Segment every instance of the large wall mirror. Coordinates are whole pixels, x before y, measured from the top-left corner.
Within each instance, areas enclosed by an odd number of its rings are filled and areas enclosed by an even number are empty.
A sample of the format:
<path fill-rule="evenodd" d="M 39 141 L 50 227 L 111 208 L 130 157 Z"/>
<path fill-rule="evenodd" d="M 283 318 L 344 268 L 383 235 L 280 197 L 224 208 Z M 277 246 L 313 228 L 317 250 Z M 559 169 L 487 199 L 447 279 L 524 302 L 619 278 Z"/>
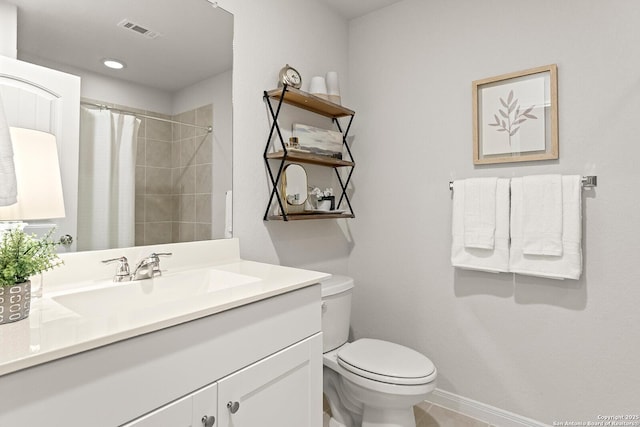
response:
<path fill-rule="evenodd" d="M 232 174 L 232 107 L 231 103 L 233 16 L 206 0 L 112 0 L 99 2 L 83 0 L 8 0 L 18 8 L 18 59 L 79 76 L 81 80 L 80 132 L 77 236 L 73 236 L 79 250 L 85 250 L 191 241 L 230 237 Z M 103 65 L 105 58 L 120 61 L 124 69 L 110 69 Z"/>

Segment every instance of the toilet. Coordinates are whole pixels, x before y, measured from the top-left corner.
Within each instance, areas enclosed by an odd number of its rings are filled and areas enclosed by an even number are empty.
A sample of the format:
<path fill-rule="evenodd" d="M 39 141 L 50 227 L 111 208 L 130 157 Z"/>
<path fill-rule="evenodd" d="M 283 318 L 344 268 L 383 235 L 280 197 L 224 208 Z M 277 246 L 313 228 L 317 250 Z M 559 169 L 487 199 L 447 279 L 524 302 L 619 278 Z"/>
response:
<path fill-rule="evenodd" d="M 435 387 L 437 371 L 434 365 L 427 357 L 416 351 L 401 345 L 382 340 L 363 338 L 348 343 L 348 338 L 351 308 L 351 299 L 354 283 L 352 278 L 335 275 L 321 283 L 322 301 L 323 359 L 323 389 L 330 407 L 332 415 L 329 427 L 416 427 L 413 409 L 414 405 L 424 400 Z"/>

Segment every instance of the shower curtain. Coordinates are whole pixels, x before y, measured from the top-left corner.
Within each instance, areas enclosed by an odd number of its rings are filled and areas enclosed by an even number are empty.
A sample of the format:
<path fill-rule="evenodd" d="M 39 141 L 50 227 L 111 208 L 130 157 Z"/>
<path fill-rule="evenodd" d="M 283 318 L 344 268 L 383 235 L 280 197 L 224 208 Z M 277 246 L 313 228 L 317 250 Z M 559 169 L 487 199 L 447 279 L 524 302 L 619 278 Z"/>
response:
<path fill-rule="evenodd" d="M 135 246 L 135 173 L 137 142 L 140 120 L 134 116 L 103 110 L 81 107 L 80 152 L 78 210 L 78 250 L 85 250 Z"/>

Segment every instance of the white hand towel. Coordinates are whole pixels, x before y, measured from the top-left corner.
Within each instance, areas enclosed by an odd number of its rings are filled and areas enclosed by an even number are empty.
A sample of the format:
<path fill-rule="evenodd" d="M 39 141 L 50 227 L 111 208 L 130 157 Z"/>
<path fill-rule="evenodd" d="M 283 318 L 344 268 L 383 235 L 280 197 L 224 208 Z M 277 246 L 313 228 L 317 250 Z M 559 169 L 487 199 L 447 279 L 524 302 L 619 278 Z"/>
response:
<path fill-rule="evenodd" d="M 2 99 L 0 96 L 0 206 L 8 206 L 17 203 L 17 185 L 12 143 L 8 124 L 6 118 Z"/>
<path fill-rule="evenodd" d="M 492 249 L 470 248 L 465 246 L 464 220 L 465 204 L 465 188 L 464 181 L 454 181 L 454 189 L 452 215 L 452 237 L 451 262 L 454 267 L 498 273 L 509 271 L 509 179 L 497 179 L 496 188 L 494 245 Z"/>
<path fill-rule="evenodd" d="M 562 185 L 562 175 L 538 175 L 536 176 L 526 176 L 522 178 L 523 212 L 523 253 L 531 255 L 540 255 L 561 256 L 563 248 L 562 239 L 563 212 Z"/>
<path fill-rule="evenodd" d="M 511 183 L 511 230 L 510 271 L 514 273 L 558 279 L 579 279 L 582 271 L 582 252 L 581 248 L 582 230 L 581 203 L 581 176 L 562 176 L 562 256 L 536 255 L 524 254 L 523 214 L 523 178 L 512 178 Z"/>
<path fill-rule="evenodd" d="M 494 238 L 496 226 L 496 192 L 497 178 L 476 178 L 464 180 L 464 246 L 469 248 L 494 249 Z"/>

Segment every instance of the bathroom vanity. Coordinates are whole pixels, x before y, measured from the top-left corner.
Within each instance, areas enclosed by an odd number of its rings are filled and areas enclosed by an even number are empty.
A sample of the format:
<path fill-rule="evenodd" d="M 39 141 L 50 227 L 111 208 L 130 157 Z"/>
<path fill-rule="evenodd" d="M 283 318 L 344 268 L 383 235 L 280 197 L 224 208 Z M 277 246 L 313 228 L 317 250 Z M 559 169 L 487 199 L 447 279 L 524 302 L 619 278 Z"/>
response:
<path fill-rule="evenodd" d="M 44 297 L 34 302 L 29 320 L 0 327 L 0 426 L 125 426 L 130 427 L 185 426 L 322 426 L 322 349 L 319 281 L 328 274 L 240 260 L 237 239 L 222 240 L 78 253 L 65 256 L 65 266 L 45 276 Z M 146 256 L 148 252 L 173 252 L 174 256 L 162 260 L 163 276 L 136 282 L 115 284 L 109 279 L 114 266 L 102 266 L 99 260 L 124 255 L 133 260 Z"/>

